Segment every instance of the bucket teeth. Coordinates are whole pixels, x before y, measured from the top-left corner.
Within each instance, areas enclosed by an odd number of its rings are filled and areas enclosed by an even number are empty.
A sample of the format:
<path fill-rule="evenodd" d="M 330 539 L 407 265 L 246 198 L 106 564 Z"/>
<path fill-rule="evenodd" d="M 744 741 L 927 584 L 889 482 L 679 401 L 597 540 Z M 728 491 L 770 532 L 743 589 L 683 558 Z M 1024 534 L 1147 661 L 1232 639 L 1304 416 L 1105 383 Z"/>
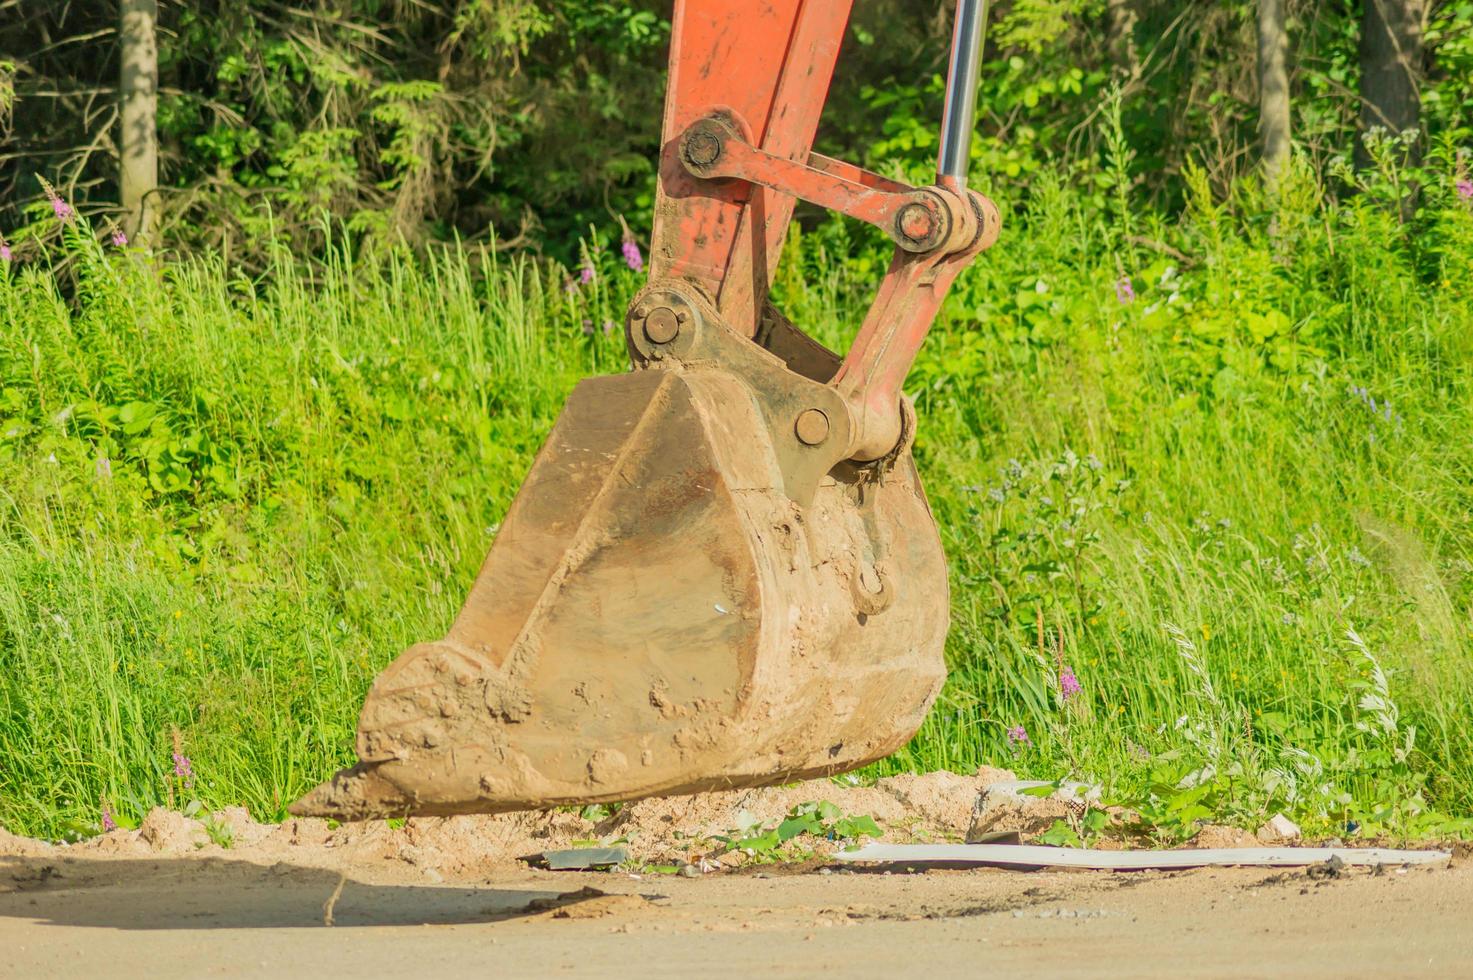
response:
<path fill-rule="evenodd" d="M 406 798 L 400 789 L 377 773 L 379 763 L 360 763 L 352 768 L 341 770 L 329 781 L 321 784 L 288 807 L 289 814 L 299 817 L 322 817 L 346 821 L 401 816 L 415 810 L 413 801 Z"/>

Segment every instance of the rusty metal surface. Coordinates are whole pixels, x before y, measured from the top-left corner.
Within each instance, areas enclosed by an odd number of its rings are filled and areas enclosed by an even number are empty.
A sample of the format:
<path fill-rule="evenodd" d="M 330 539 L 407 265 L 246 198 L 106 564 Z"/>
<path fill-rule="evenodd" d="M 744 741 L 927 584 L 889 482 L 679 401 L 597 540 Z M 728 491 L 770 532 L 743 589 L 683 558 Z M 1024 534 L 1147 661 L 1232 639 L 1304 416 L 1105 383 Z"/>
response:
<path fill-rule="evenodd" d="M 878 293 L 833 382 L 844 397 L 854 415 L 854 435 L 849 454 L 862 461 L 883 458 L 899 440 L 901 421 L 898 408 L 902 386 L 956 276 L 999 237 L 1001 219 L 995 204 L 978 193 L 945 186 L 932 187 L 954 217 L 954 235 L 966 243 L 954 251 L 943 248 L 921 255 L 898 248 Z"/>
<path fill-rule="evenodd" d="M 942 200 L 932 191 L 894 184 L 879 186 L 883 178 L 865 172 L 843 173 L 784 158 L 747 143 L 740 132 L 747 127 L 728 110 L 696 121 L 682 134 L 680 160 L 690 173 L 706 180 L 737 178 L 863 220 L 880 228 L 901 248 L 913 252 L 933 251 L 951 236 L 950 214 Z"/>
<path fill-rule="evenodd" d="M 800 162 L 809 156 L 853 0 L 677 0 L 672 21 L 671 67 L 666 102 L 650 268 L 653 279 L 685 279 L 704 288 L 736 331 L 752 337 L 773 277 L 796 202 L 791 196 L 742 182 L 713 183 L 696 178 L 685 170 L 679 155 L 679 136 L 693 123 L 720 107 L 731 111 L 752 128 L 743 137 L 770 153 Z"/>

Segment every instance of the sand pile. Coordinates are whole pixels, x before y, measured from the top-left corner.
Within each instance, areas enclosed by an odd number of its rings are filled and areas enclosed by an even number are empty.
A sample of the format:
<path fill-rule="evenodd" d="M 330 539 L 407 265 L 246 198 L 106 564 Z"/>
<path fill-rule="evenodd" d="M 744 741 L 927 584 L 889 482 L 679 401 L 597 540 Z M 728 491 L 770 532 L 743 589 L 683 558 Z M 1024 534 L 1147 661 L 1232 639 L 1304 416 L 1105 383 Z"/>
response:
<path fill-rule="evenodd" d="M 138 830 L 117 830 L 70 846 L 49 845 L 0 832 L 0 856 L 32 856 L 52 850 L 80 855 L 94 853 L 122 856 L 211 854 L 255 861 L 335 868 L 395 862 L 418 870 L 432 880 L 469 879 L 516 864 L 523 856 L 595 842 L 624 844 L 635 862 L 681 862 L 724 849 L 716 838 L 773 826 L 802 804 L 827 800 L 846 815 L 873 817 L 889 842 L 960 841 L 972 833 L 1012 831 L 1035 835 L 1078 804 L 1018 794 L 1014 773 L 985 767 L 971 776 L 946 772 L 888 777 L 870 786 L 850 786 L 834 780 L 817 780 L 784 786 L 641 800 L 591 820 L 571 810 L 441 818 L 416 818 L 401 822 L 375 821 L 337 825 L 318 818 L 290 819 L 279 825 L 256 823 L 242 807 L 229 808 L 200 820 L 160 808 L 149 813 Z M 806 839 L 820 854 L 833 845 Z"/>

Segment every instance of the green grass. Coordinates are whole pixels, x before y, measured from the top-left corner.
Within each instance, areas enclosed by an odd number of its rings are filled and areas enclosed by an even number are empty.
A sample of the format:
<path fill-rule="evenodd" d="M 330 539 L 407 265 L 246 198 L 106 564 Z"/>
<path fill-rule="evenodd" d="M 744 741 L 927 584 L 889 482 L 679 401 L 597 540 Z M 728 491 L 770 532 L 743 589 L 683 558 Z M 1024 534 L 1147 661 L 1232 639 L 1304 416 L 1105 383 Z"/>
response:
<path fill-rule="evenodd" d="M 916 450 L 952 562 L 951 681 L 917 739 L 875 771 L 1004 764 L 1033 776 L 1096 778 L 1166 822 L 1194 807 L 1245 824 L 1281 809 L 1328 833 L 1350 821 L 1400 834 L 1445 832 L 1473 808 L 1473 711 L 1469 680 L 1473 587 L 1473 214 L 1447 194 L 1413 235 L 1369 204 L 1330 205 L 1306 180 L 1274 210 L 1249 195 L 1214 203 L 1201 187 L 1181 220 L 1135 215 L 1133 227 L 1186 253 L 1186 262 L 1125 241 L 1120 223 L 1060 187 L 1045 188 L 957 289 L 910 382 L 923 420 Z M 0 268 L 0 823 L 16 832 L 57 836 L 94 830 L 104 804 L 126 824 L 160 802 L 246 805 L 266 819 L 350 757 L 355 716 L 372 675 L 411 642 L 440 635 L 455 612 L 537 447 L 577 378 L 625 367 L 621 339 L 602 333 L 640 281 L 604 249 L 593 285 L 569 290 L 564 272 L 529 259 L 459 251 L 338 250 L 312 266 L 280 254 L 254 279 L 206 257 L 154 265 L 71 236 L 51 267 Z M 836 222 L 793 240 L 777 292 L 792 318 L 837 344 L 858 321 L 886 260 L 875 242 Z M 1058 689 L 1061 663 L 1077 674 L 1083 691 L 1065 703 Z M 175 739 L 193 764 L 192 786 L 173 772 Z M 1128 272 L 1137 298 L 1122 304 L 1115 285 Z"/>

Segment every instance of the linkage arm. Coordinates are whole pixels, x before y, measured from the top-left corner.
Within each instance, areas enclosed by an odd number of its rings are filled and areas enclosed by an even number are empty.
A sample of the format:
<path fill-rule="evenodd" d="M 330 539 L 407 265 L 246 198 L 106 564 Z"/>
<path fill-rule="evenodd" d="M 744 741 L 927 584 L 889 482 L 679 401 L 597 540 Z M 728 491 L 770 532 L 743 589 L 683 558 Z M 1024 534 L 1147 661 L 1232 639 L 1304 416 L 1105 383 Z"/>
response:
<path fill-rule="evenodd" d="M 889 235 L 899 248 L 912 253 L 930 252 L 947 243 L 955 224 L 943 198 L 929 190 L 917 189 L 815 153 L 803 164 L 748 144 L 733 121 L 714 114 L 692 124 L 681 137 L 680 160 L 689 173 L 703 179 L 741 179 L 873 224 Z"/>

